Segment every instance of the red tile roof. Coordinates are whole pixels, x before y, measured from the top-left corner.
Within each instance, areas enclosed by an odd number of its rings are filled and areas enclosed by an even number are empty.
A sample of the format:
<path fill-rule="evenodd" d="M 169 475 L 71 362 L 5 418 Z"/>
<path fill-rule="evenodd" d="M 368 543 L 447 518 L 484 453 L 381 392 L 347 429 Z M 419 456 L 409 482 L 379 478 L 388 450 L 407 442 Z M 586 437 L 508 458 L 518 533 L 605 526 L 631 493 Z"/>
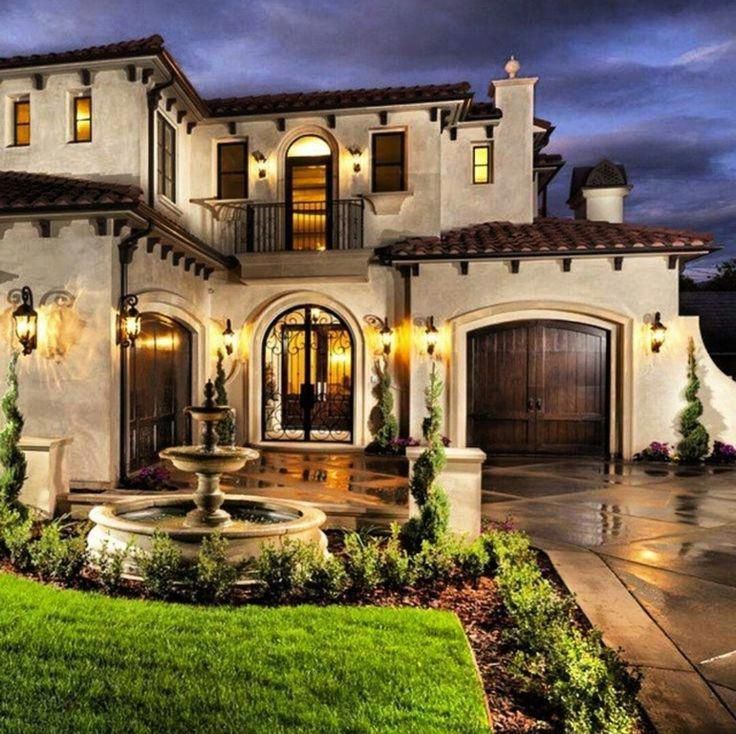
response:
<path fill-rule="evenodd" d="M 471 120 L 498 119 L 502 117 L 502 111 L 492 102 L 475 102 L 471 104 L 467 114 L 466 119 Z"/>
<path fill-rule="evenodd" d="M 0 171 L 0 212 L 12 212 L 22 210 L 53 210 L 91 208 L 109 208 L 114 205 L 129 205 L 138 203 L 142 196 L 142 190 L 136 186 L 78 179 L 43 174 L 11 171 Z"/>
<path fill-rule="evenodd" d="M 213 116 L 240 116 L 349 108 L 449 101 L 469 98 L 473 95 L 467 81 L 453 84 L 339 90 L 258 95 L 205 100 Z"/>
<path fill-rule="evenodd" d="M 434 259 L 438 260 L 504 257 L 519 257 L 555 254 L 569 256 L 602 253 L 620 254 L 647 251 L 713 250 L 712 235 L 650 226 L 551 218 L 541 218 L 530 224 L 513 224 L 509 222 L 489 222 L 449 231 L 439 237 L 435 236 L 409 238 L 380 249 L 379 253 L 383 261 L 394 262 Z"/>
<path fill-rule="evenodd" d="M 0 69 L 22 68 L 29 66 L 40 66 L 67 63 L 84 62 L 155 55 L 163 51 L 164 39 L 159 35 L 153 35 L 148 37 L 109 44 L 53 53 L 22 55 L 0 58 Z"/>

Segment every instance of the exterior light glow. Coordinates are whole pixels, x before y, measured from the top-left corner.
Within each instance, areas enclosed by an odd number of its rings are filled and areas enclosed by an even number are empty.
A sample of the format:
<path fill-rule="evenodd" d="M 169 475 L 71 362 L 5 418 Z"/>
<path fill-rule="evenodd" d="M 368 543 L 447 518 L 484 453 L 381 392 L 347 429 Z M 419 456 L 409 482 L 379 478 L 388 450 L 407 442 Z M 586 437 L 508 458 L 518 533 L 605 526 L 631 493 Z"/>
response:
<path fill-rule="evenodd" d="M 226 327 L 223 333 L 223 341 L 225 350 L 227 355 L 232 355 L 236 345 L 236 335 L 232 328 L 230 319 L 228 318 L 226 322 Z"/>
<path fill-rule="evenodd" d="M 375 328 L 378 332 L 381 342 L 383 353 L 385 357 L 389 356 L 393 347 L 394 331 L 391 327 L 389 322 L 388 317 L 383 318 L 373 315 L 367 315 L 365 318 L 366 323 Z"/>
<path fill-rule="evenodd" d="M 265 155 L 259 151 L 254 151 L 252 154 L 253 159 L 256 161 L 258 168 L 258 174 L 259 178 L 265 178 L 267 173 L 266 170 L 266 163 L 267 159 Z"/>
<path fill-rule="evenodd" d="M 660 312 L 656 312 L 654 319 L 651 325 L 651 351 L 654 353 L 659 353 L 665 339 L 667 327 L 662 323 Z"/>
<path fill-rule="evenodd" d="M 135 347 L 135 342 L 141 332 L 141 317 L 136 307 L 138 302 L 137 296 L 133 295 L 126 295 L 121 298 L 121 306 L 119 316 L 119 327 L 118 342 L 123 348 Z"/>
<path fill-rule="evenodd" d="M 425 337 L 426 349 L 428 356 L 433 357 L 439 336 L 439 332 L 435 325 L 433 315 L 426 318 Z"/>
<path fill-rule="evenodd" d="M 360 161 L 362 153 L 361 149 L 357 146 L 353 146 L 348 148 L 349 153 L 353 156 L 353 171 L 358 174 L 361 170 L 361 163 Z"/>
<path fill-rule="evenodd" d="M 21 293 L 21 303 L 13 312 L 12 317 L 14 322 L 16 335 L 22 347 L 22 353 L 29 356 L 37 346 L 38 315 L 33 306 L 33 297 L 31 289 L 27 286 L 23 286 Z"/>

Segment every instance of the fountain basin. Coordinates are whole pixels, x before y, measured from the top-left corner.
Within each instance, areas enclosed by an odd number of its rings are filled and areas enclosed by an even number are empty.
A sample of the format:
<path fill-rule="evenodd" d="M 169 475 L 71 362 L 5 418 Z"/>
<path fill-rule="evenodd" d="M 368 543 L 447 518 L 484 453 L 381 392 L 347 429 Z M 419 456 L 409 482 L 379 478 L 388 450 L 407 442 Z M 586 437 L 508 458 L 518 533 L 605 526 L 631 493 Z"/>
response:
<path fill-rule="evenodd" d="M 110 551 L 127 548 L 131 542 L 142 551 L 150 551 L 153 533 L 157 530 L 165 532 L 179 549 L 185 562 L 195 562 L 204 538 L 218 532 L 228 540 L 228 560 L 235 564 L 258 557 L 265 546 L 281 547 L 287 539 L 315 543 L 326 553 L 327 539 L 321 529 L 327 518 L 322 511 L 305 503 L 283 499 L 271 500 L 249 495 L 227 495 L 222 506 L 232 519 L 222 527 L 186 526 L 187 516 L 192 506 L 192 494 L 166 497 L 148 497 L 95 506 L 88 517 L 95 524 L 88 536 L 88 547 L 94 556 L 105 547 Z M 129 553 L 125 570 L 136 573 L 134 554 Z"/>
<path fill-rule="evenodd" d="M 241 447 L 225 447 L 219 446 L 209 453 L 200 446 L 178 446 L 165 449 L 160 452 L 160 458 L 171 461 L 178 470 L 190 473 L 211 474 L 218 474 L 234 472 L 240 469 L 246 462 L 259 459 L 260 454 L 257 450 Z"/>

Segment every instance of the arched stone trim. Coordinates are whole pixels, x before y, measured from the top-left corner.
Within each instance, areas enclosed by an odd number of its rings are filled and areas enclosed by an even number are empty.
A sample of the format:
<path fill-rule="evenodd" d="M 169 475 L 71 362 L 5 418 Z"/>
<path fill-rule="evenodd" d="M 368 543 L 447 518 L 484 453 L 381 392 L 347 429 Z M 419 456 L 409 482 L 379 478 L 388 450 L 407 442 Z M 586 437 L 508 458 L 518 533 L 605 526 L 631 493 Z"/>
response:
<path fill-rule="evenodd" d="M 611 452 L 630 459 L 632 452 L 632 410 L 634 375 L 633 360 L 633 319 L 623 314 L 585 304 L 558 301 L 520 301 L 494 305 L 455 316 L 447 322 L 451 332 L 452 358 L 448 366 L 449 424 L 450 436 L 456 446 L 466 446 L 467 436 L 467 381 L 470 377 L 467 368 L 467 337 L 470 332 L 492 325 L 514 321 L 544 319 L 552 319 L 587 324 L 603 328 L 611 332 L 611 365 L 610 442 Z"/>
<path fill-rule="evenodd" d="M 253 325 L 249 342 L 248 389 L 244 408 L 248 418 L 248 434 L 250 443 L 262 445 L 277 445 L 283 448 L 291 446 L 296 447 L 314 446 L 334 451 L 337 444 L 300 442 L 292 444 L 285 442 L 264 442 L 261 435 L 262 411 L 262 371 L 261 354 L 266 333 L 273 321 L 281 314 L 289 309 L 307 304 L 314 304 L 331 310 L 341 318 L 351 331 L 354 347 L 354 361 L 353 411 L 354 423 L 352 446 L 363 446 L 366 441 L 366 420 L 369 410 L 370 391 L 366 386 L 366 343 L 359 319 L 342 303 L 320 292 L 307 290 L 302 290 L 275 297 L 261 304 L 249 314 L 246 322 Z"/>

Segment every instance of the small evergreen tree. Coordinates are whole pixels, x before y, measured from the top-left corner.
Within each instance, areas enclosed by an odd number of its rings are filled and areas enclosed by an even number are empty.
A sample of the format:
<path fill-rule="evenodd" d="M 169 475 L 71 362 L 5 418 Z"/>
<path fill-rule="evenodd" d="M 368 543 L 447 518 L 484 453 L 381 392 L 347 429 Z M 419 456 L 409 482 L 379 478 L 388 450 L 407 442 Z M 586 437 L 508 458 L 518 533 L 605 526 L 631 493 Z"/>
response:
<path fill-rule="evenodd" d="M 225 384 L 226 382 L 226 376 L 223 364 L 224 362 L 224 355 L 222 351 L 218 349 L 216 369 L 216 377 L 214 385 L 216 392 L 215 401 L 218 406 L 223 406 L 228 404 L 228 398 Z M 216 426 L 216 430 L 218 438 L 218 444 L 224 446 L 233 446 L 235 439 L 235 419 L 231 412 L 227 417 L 220 421 Z"/>
<path fill-rule="evenodd" d="M 388 368 L 388 360 L 384 358 L 376 361 L 374 367 L 378 380 L 375 391 L 378 402 L 378 427 L 374 435 L 374 442 L 378 450 L 382 453 L 387 453 L 391 451 L 391 444 L 398 434 L 398 423 L 393 413 L 394 401 L 391 378 Z"/>
<path fill-rule="evenodd" d="M 703 413 L 703 405 L 698 396 L 700 381 L 697 375 L 697 367 L 694 342 L 691 337 L 688 346 L 688 381 L 685 391 L 685 396 L 688 403 L 680 418 L 680 432 L 683 438 L 678 444 L 677 448 L 679 460 L 684 463 L 698 463 L 708 454 L 709 436 L 707 431 L 699 420 Z"/>
<path fill-rule="evenodd" d="M 0 474 L 0 503 L 7 509 L 14 509 L 24 517 L 27 513 L 26 509 L 19 500 L 19 496 L 26 477 L 27 466 L 25 456 L 18 446 L 21 437 L 24 424 L 24 419 L 18 407 L 18 391 L 17 364 L 19 356 L 19 352 L 13 352 L 8 366 L 7 377 L 7 388 L 0 404 L 5 420 L 5 424 L 0 432 L 0 466 L 3 470 Z"/>
<path fill-rule="evenodd" d="M 446 494 L 436 481 L 446 462 L 445 447 L 441 435 L 442 412 L 440 401 L 443 390 L 443 382 L 437 377 L 436 364 L 433 362 L 429 383 L 425 391 L 427 414 L 422 425 L 422 430 L 427 446 L 414 464 L 410 485 L 410 490 L 419 510 L 419 514 L 411 518 L 403 527 L 401 533 L 402 544 L 412 554 L 420 551 L 424 542 L 436 543 L 446 535 L 449 523 L 449 502 Z"/>

